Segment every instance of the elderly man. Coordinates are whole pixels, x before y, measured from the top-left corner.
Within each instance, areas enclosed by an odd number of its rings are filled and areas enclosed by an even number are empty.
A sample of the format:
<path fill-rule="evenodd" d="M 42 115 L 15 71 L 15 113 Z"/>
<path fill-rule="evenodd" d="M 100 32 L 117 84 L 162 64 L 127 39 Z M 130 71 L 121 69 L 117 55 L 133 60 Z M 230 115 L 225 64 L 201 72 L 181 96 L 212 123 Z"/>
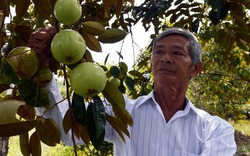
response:
<path fill-rule="evenodd" d="M 170 28 L 163 32 L 154 40 L 153 45 L 152 57 L 151 61 L 154 81 L 154 90 L 149 94 L 138 98 L 134 100 L 125 97 L 127 111 L 131 114 L 134 122 L 133 126 L 128 128 L 130 134 L 130 138 L 127 137 L 125 143 L 119 136 L 111 126 L 107 123 L 105 139 L 114 143 L 114 151 L 116 156 L 206 156 L 232 156 L 236 151 L 236 144 L 234 138 L 234 129 L 229 123 L 217 116 L 213 116 L 202 110 L 195 107 L 186 96 L 186 92 L 191 79 L 199 74 L 202 68 L 202 47 L 194 35 L 187 30 L 180 28 Z M 55 101 L 60 101 L 61 97 L 55 83 L 46 86 L 52 100 L 56 96 Z M 66 110 L 63 108 L 59 108 L 56 114 L 63 114 Z M 60 126 L 61 121 L 54 117 Z M 107 112 L 113 114 L 110 108 Z M 63 107 L 63 105 L 58 105 L 58 107 Z"/>

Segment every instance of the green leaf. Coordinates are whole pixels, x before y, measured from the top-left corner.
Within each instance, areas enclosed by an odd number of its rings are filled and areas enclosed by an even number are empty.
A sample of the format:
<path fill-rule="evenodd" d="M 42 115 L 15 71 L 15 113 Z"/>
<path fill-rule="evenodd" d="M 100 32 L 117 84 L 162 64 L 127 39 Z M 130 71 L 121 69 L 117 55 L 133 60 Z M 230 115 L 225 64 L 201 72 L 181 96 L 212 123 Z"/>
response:
<path fill-rule="evenodd" d="M 238 38 L 245 41 L 245 42 L 249 43 L 250 41 L 250 37 L 249 39 L 250 32 L 247 28 L 243 27 L 232 27 L 232 31 L 233 30 L 237 33 L 235 34 L 236 38 Z"/>
<path fill-rule="evenodd" d="M 228 12 L 230 9 L 231 3 L 229 3 L 231 2 L 227 3 L 224 5 L 223 6 L 220 11 L 219 14 L 220 19 L 224 19 L 228 13 Z"/>
<path fill-rule="evenodd" d="M 209 0 L 211 1 L 207 3 L 210 4 L 211 4 L 212 9 L 215 10 L 216 10 L 222 5 L 223 1 L 224 0 Z"/>
<path fill-rule="evenodd" d="M 87 113 L 83 97 L 79 95 L 74 92 L 73 95 L 72 104 L 72 108 L 73 114 L 77 122 L 84 126 L 86 126 L 87 118 Z"/>
<path fill-rule="evenodd" d="M 55 121 L 51 118 L 47 118 L 43 121 L 45 122 L 43 123 L 48 135 L 49 138 L 50 136 L 51 140 L 52 138 L 54 142 L 59 143 L 60 143 L 61 139 L 61 132 L 59 127 Z"/>
<path fill-rule="evenodd" d="M 230 32 L 226 31 L 223 29 L 219 30 L 216 34 L 215 38 L 215 42 L 220 44 L 220 46 L 226 49 L 227 49 L 231 47 L 231 44 L 230 44 L 232 40 L 232 38 Z M 224 38 L 224 40 L 221 40 L 221 38 Z"/>
<path fill-rule="evenodd" d="M 116 78 L 119 77 L 120 73 L 120 69 L 116 66 L 111 66 L 110 68 L 110 72 L 111 76 L 116 77 Z"/>
<path fill-rule="evenodd" d="M 107 120 L 110 124 L 115 130 L 122 139 L 124 142 L 125 140 L 125 139 L 123 135 L 123 133 L 127 135 L 129 137 L 130 135 L 128 130 L 127 129 L 127 125 L 119 119 L 110 115 L 106 114 L 106 118 Z"/>
<path fill-rule="evenodd" d="M 34 31 L 31 27 L 24 25 L 17 25 L 19 26 L 15 26 L 15 32 L 17 35 L 16 37 L 20 40 L 24 40 L 22 41 L 26 43 L 27 41 L 28 43 L 28 41 L 30 34 L 34 32 Z"/>
<path fill-rule="evenodd" d="M 20 81 L 15 72 L 11 66 L 8 62 L 6 58 L 4 56 L 2 60 L 1 68 L 3 72 L 3 75 L 8 79 L 14 84 L 19 84 L 20 82 Z"/>
<path fill-rule="evenodd" d="M 88 131 L 87 126 L 82 126 L 80 125 L 79 127 L 80 131 L 79 129 L 80 133 L 80 136 L 83 141 L 86 145 L 89 144 L 90 140 Z"/>
<path fill-rule="evenodd" d="M 241 68 L 240 70 L 239 68 L 238 75 L 244 80 L 250 80 L 250 73 L 249 69 L 245 68 Z"/>
<path fill-rule="evenodd" d="M 179 5 L 183 0 L 175 0 L 177 1 L 173 4 L 175 5 Z"/>
<path fill-rule="evenodd" d="M 126 90 L 126 87 L 124 85 L 124 81 L 122 80 L 120 80 L 120 85 L 118 87 L 119 91 L 124 94 L 125 94 Z"/>
<path fill-rule="evenodd" d="M 106 86 L 102 93 L 103 93 L 104 97 L 112 104 L 114 104 L 114 106 L 119 108 L 121 109 L 125 109 L 125 102 L 124 98 L 122 94 L 117 88 L 118 87 L 116 87 L 109 82 L 107 82 Z"/>
<path fill-rule="evenodd" d="M 27 132 L 25 133 L 24 133 L 20 135 L 19 136 L 19 142 L 21 151 L 23 155 L 24 156 L 30 156 L 30 152 L 29 141 L 29 133 Z"/>
<path fill-rule="evenodd" d="M 7 85 L 11 84 L 10 80 L 8 79 L 7 78 L 3 73 L 1 74 L 0 75 L 0 85 L 3 84 L 9 84 Z"/>
<path fill-rule="evenodd" d="M 168 17 L 168 16 L 173 14 L 174 12 L 175 14 L 175 10 L 173 9 L 170 10 L 165 13 L 165 16 Z"/>
<path fill-rule="evenodd" d="M 94 21 L 87 21 L 82 23 L 83 29 L 85 31 L 93 35 L 99 35 L 103 33 L 104 33 L 105 29 L 103 25 L 101 23 Z"/>
<path fill-rule="evenodd" d="M 131 127 L 133 124 L 132 117 L 130 115 L 126 110 L 125 107 L 125 102 L 124 98 L 122 94 L 118 89 L 118 88 L 113 85 L 109 82 L 107 82 L 106 86 L 102 93 L 107 100 L 109 101 L 112 106 L 115 116 L 120 119 L 125 123 L 130 125 Z"/>
<path fill-rule="evenodd" d="M 40 137 L 40 140 L 45 144 L 49 146 L 54 146 L 56 145 L 56 141 L 55 143 L 52 138 L 47 135 L 47 132 L 42 121 L 40 120 L 38 120 L 38 122 L 35 127 L 36 127 L 36 131 L 37 131 Z"/>
<path fill-rule="evenodd" d="M 121 62 L 119 63 L 120 71 L 121 75 L 120 73 L 121 77 L 125 77 L 127 75 L 128 67 L 126 64 L 127 63 Z"/>
<path fill-rule="evenodd" d="M 95 96 L 93 97 L 94 103 L 95 108 L 96 106 L 96 118 L 97 122 L 96 122 L 100 128 L 98 128 L 98 133 L 102 133 L 105 128 L 106 123 L 105 108 L 99 96 Z"/>
<path fill-rule="evenodd" d="M 189 11 L 196 12 L 198 13 L 203 11 L 203 9 L 199 7 L 194 7 L 196 8 L 193 8 Z M 200 15 L 199 13 L 198 15 Z"/>
<path fill-rule="evenodd" d="M 115 7 L 114 11 L 117 17 L 121 17 L 120 16 L 123 11 L 122 8 L 123 10 L 123 0 L 119 1 L 117 1 Z"/>
<path fill-rule="evenodd" d="M 0 93 L 1 93 L 6 90 L 10 88 L 10 85 L 6 84 L 0 84 Z"/>
<path fill-rule="evenodd" d="M 49 105 L 50 104 L 47 92 L 46 91 L 44 88 L 39 88 L 37 84 L 29 80 L 22 80 L 22 82 L 17 87 L 19 92 L 22 99 L 22 100 L 26 101 L 27 104 L 31 106 L 38 107 L 45 107 Z"/>
<path fill-rule="evenodd" d="M 31 135 L 30 140 L 30 151 L 32 155 L 33 156 L 41 156 L 41 144 L 39 135 L 37 131 L 36 131 Z"/>
<path fill-rule="evenodd" d="M 102 48 L 100 43 L 96 38 L 95 36 L 86 32 L 81 32 L 81 34 L 83 37 L 87 46 L 90 50 L 92 50 L 96 52 L 102 52 Z"/>
<path fill-rule="evenodd" d="M 212 9 L 209 14 L 209 18 L 215 26 L 216 25 L 219 23 L 219 18 L 217 12 L 213 11 Z"/>
<path fill-rule="evenodd" d="M 16 15 L 20 17 L 21 17 L 26 13 L 27 13 L 28 8 L 30 4 L 30 0 L 15 0 L 16 8 L 15 6 L 16 10 Z"/>
<path fill-rule="evenodd" d="M 170 19 L 170 23 L 173 23 L 177 21 L 175 20 L 179 17 L 175 14 L 177 13 L 173 13 Z"/>
<path fill-rule="evenodd" d="M 19 135 L 25 133 L 29 131 L 35 127 L 37 121 L 35 120 L 30 120 L 28 121 L 24 121 L 12 122 L 8 123 L 0 124 L 0 129 L 1 129 L 0 133 L 0 137 L 8 136 L 12 136 Z"/>
<path fill-rule="evenodd" d="M 246 52 L 249 48 L 247 44 L 248 43 L 244 41 L 238 37 L 236 37 L 235 40 L 237 44 L 237 46 L 238 46 L 242 49 L 246 50 Z"/>
<path fill-rule="evenodd" d="M 131 91 L 135 91 L 134 84 L 134 80 L 130 77 L 126 77 L 125 82 L 127 86 Z"/>
<path fill-rule="evenodd" d="M 35 3 L 35 8 L 39 15 L 44 18 L 49 19 L 53 12 L 52 8 L 54 8 L 51 6 L 54 6 L 54 2 L 56 1 L 42 0 L 33 0 L 34 5 Z"/>
<path fill-rule="evenodd" d="M 250 7 L 250 1 L 246 0 L 242 0 L 241 2 L 245 7 L 249 9 Z"/>
<path fill-rule="evenodd" d="M 196 19 L 192 22 L 191 28 L 192 26 L 192 32 L 193 32 L 197 33 L 199 26 L 199 19 L 198 18 Z"/>
<path fill-rule="evenodd" d="M 104 140 L 105 132 L 106 118 L 105 109 L 101 100 L 98 96 L 94 96 L 93 98 L 94 102 L 90 102 L 87 109 L 87 114 L 88 119 L 87 123 L 87 127 L 90 139 L 94 147 L 97 149 L 100 147 Z"/>
<path fill-rule="evenodd" d="M 128 73 L 133 76 L 136 77 L 142 77 L 144 75 L 137 70 L 130 70 Z"/>
<path fill-rule="evenodd" d="M 72 115 L 72 111 L 71 106 L 66 112 L 63 119 L 63 128 L 66 134 L 67 134 L 72 127 L 71 117 L 72 118 L 73 118 Z"/>
<path fill-rule="evenodd" d="M 105 33 L 103 33 L 98 36 L 98 40 L 102 42 L 103 43 L 115 43 L 122 40 L 126 37 L 127 33 L 124 31 L 120 29 L 114 28 L 110 29 L 108 29 L 103 32 Z"/>
<path fill-rule="evenodd" d="M 106 58 L 105 56 L 104 65 L 106 66 L 110 53 L 108 54 L 107 54 Z"/>

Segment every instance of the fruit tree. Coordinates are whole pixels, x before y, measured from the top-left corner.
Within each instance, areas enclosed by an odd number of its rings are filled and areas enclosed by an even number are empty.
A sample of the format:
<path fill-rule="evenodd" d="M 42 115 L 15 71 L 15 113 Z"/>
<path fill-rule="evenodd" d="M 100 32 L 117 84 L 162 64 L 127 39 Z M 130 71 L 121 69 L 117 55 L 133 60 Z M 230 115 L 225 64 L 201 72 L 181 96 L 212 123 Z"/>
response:
<path fill-rule="evenodd" d="M 1 60 L 1 82 L 0 86 L 4 99 L 1 104 L 1 116 L 0 127 L 5 130 L 0 132 L 0 136 L 7 136 L 20 135 L 21 150 L 24 155 L 41 155 L 41 141 L 49 146 L 54 146 L 60 142 L 60 131 L 58 126 L 54 121 L 36 113 L 36 107 L 42 107 L 47 110 L 54 109 L 50 105 L 49 99 L 44 87 L 50 82 L 54 74 L 64 79 L 66 95 L 65 100 L 68 100 L 69 108 L 63 120 L 65 133 L 71 129 L 73 133 L 87 144 L 91 142 L 95 148 L 99 148 L 103 141 L 104 137 L 104 129 L 106 122 L 106 117 L 101 97 L 106 98 L 117 112 L 115 117 L 108 121 L 117 131 L 123 139 L 123 131 L 125 135 L 129 135 L 125 127 L 128 125 L 132 126 L 132 119 L 125 109 L 124 100 L 122 94 L 117 87 L 108 81 L 109 75 L 109 68 L 97 63 L 91 55 L 90 51 L 95 52 L 102 52 L 101 43 L 107 43 L 111 44 L 123 40 L 127 34 L 127 30 L 111 25 L 110 21 L 112 18 L 119 19 L 122 15 L 122 6 L 132 6 L 134 1 L 110 2 L 100 3 L 97 1 L 89 1 L 85 2 L 76 0 L 66 0 L 32 1 L 27 0 L 23 1 L 1 1 L 0 5 L 1 15 L 1 47 L 2 51 Z M 29 136 L 29 131 L 35 127 L 35 131 Z M 90 103 L 86 109 L 85 102 Z M 6 91 L 11 92 L 7 97 Z M 110 9 L 115 5 L 115 10 Z M 4 21 L 9 18 L 10 22 Z M 10 11 L 14 9 L 14 14 Z M 60 102 L 56 104 L 60 106 Z"/>
<path fill-rule="evenodd" d="M 131 27 L 138 23 L 147 31 L 153 27 L 152 40 L 160 31 L 173 26 L 184 27 L 197 34 L 206 51 L 204 59 L 204 72 L 195 80 L 190 89 L 195 90 L 195 94 L 191 95 L 196 100 L 210 104 L 203 107 L 210 109 L 214 112 L 219 108 L 231 114 L 238 110 L 238 105 L 244 103 L 249 92 L 249 86 L 247 82 L 250 80 L 249 56 L 250 30 L 249 12 L 250 4 L 249 0 L 183 0 L 143 0 L 138 4 L 133 0 L 9 0 L 1 0 L 0 5 L 0 33 L 1 61 L 0 90 L 2 94 L 2 100 L 0 104 L 0 137 L 7 136 L 20 135 L 21 151 L 25 154 L 41 155 L 40 141 L 52 147 L 60 142 L 60 132 L 54 121 L 46 118 L 42 115 L 38 116 L 35 108 L 40 107 L 50 110 L 49 99 L 44 87 L 51 81 L 51 72 L 64 80 L 66 96 L 69 105 L 69 109 L 64 118 L 63 122 L 65 133 L 70 130 L 87 144 L 91 142 L 97 150 L 101 145 L 104 138 L 104 128 L 106 121 L 110 123 L 122 138 L 129 133 L 125 127 L 132 126 L 133 122 L 131 117 L 124 108 L 125 103 L 122 94 L 127 94 L 133 98 L 149 93 L 153 89 L 152 80 L 150 76 L 150 59 L 151 43 L 140 56 L 134 69 L 130 70 L 122 60 L 117 65 L 107 66 L 108 54 L 103 64 L 98 64 L 92 56 L 92 52 L 98 53 L 102 52 L 102 44 L 112 44 L 123 40 L 129 34 L 133 34 Z M 114 119 L 105 114 L 102 99 L 107 99 L 116 113 Z M 18 49 L 20 55 L 11 54 Z M 36 130 L 29 136 L 29 131 L 34 128 Z M 89 82 L 81 82 L 80 77 L 84 80 Z M 85 103 L 89 103 L 88 108 L 85 107 Z M 48 132 L 48 126 L 53 130 Z M 121 60 L 122 55 L 118 53 Z"/>

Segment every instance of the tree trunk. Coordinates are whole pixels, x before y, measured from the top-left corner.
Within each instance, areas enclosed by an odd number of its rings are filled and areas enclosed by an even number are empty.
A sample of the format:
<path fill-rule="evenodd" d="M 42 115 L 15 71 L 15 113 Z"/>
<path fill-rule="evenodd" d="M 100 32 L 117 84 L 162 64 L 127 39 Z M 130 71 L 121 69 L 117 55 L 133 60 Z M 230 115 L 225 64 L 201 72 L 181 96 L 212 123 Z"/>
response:
<path fill-rule="evenodd" d="M 8 150 L 8 145 L 9 137 L 0 137 L 0 156 L 7 156 Z"/>

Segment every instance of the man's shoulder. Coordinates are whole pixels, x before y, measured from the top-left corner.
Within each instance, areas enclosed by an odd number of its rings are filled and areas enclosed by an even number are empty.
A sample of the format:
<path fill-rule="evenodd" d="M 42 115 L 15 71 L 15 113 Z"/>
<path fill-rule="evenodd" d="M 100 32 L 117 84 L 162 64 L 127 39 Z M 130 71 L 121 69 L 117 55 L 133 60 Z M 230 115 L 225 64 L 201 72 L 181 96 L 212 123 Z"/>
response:
<path fill-rule="evenodd" d="M 219 128 L 221 129 L 232 128 L 232 126 L 229 122 L 222 118 L 217 115 L 213 115 L 204 110 L 194 107 L 193 112 L 194 113 L 195 113 L 197 117 L 197 121 L 198 119 L 205 127 L 214 129 Z"/>
<path fill-rule="evenodd" d="M 152 95 L 150 94 L 146 95 L 142 95 L 136 98 L 137 99 L 132 99 L 126 96 L 125 96 L 124 100 L 125 98 L 126 108 L 128 109 L 137 108 L 141 106 L 143 104 L 148 100 L 151 99 Z"/>

